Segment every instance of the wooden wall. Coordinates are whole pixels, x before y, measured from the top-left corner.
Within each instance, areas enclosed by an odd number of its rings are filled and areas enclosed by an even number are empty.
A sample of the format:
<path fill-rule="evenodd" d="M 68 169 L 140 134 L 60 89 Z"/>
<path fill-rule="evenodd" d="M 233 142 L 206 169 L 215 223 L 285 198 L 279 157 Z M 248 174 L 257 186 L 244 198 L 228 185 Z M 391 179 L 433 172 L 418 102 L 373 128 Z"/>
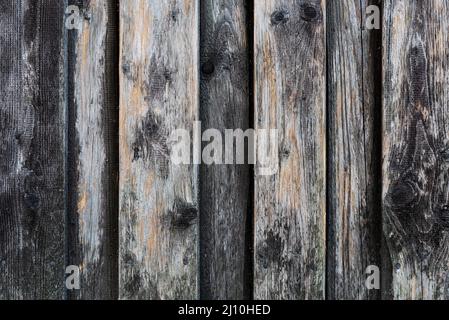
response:
<path fill-rule="evenodd" d="M 0 253 L 0 299 L 444 299 L 449 298 L 449 172 L 448 89 L 449 0 L 251 0 L 0 0 Z M 275 174 L 261 175 L 259 164 L 208 165 L 204 164 L 179 165 L 172 163 L 170 133 L 177 129 L 187 129 L 193 139 L 200 120 L 201 130 L 218 129 L 224 136 L 227 129 L 277 129 L 277 142 L 268 144 L 276 159 Z M 67 290 L 65 269 L 71 264 L 80 267 L 80 290 Z M 381 289 L 371 291 L 365 286 L 368 266 L 377 266 L 381 274 Z M 366 26 L 374 4 L 381 12 L 379 28 L 372 30 Z M 79 15 L 69 8 L 79 8 Z"/>

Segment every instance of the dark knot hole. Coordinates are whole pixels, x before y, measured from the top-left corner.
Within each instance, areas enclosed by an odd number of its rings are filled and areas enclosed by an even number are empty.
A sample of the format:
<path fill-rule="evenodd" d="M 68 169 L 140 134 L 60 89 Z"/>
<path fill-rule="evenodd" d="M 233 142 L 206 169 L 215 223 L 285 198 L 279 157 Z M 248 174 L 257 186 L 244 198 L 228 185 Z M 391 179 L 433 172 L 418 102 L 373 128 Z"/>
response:
<path fill-rule="evenodd" d="M 319 8 L 318 8 L 311 4 L 307 3 L 301 5 L 301 18 L 306 21 L 312 22 L 313 21 L 318 21 L 320 18 Z"/>

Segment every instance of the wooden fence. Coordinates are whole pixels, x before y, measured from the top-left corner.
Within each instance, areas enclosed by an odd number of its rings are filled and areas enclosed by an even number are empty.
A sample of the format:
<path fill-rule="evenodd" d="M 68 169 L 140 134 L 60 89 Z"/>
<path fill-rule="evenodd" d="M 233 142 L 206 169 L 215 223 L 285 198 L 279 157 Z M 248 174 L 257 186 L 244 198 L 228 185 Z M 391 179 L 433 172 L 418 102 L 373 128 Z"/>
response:
<path fill-rule="evenodd" d="M 0 0 L 0 299 L 449 299 L 449 54 L 449 0 L 55 0 Z M 170 160 L 169 133 L 178 128 L 192 129 L 197 120 L 203 129 L 278 129 L 276 156 L 277 172 L 272 175 L 257 175 L 257 165 L 174 165 Z M 66 266 L 80 267 L 80 290 L 66 289 Z M 380 290 L 367 288 L 367 267 L 377 265 L 381 274 Z M 366 28 L 370 4 L 382 10 L 380 29 Z"/>

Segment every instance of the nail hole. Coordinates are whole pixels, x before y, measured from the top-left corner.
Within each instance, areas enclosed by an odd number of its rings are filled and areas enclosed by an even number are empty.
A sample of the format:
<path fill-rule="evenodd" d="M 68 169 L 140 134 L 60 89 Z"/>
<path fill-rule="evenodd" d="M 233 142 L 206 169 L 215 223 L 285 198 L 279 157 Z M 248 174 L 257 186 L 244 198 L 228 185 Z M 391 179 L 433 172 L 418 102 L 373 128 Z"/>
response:
<path fill-rule="evenodd" d="M 215 67 L 213 63 L 210 61 L 208 61 L 204 63 L 201 69 L 203 74 L 207 75 L 211 75 L 215 71 Z"/>

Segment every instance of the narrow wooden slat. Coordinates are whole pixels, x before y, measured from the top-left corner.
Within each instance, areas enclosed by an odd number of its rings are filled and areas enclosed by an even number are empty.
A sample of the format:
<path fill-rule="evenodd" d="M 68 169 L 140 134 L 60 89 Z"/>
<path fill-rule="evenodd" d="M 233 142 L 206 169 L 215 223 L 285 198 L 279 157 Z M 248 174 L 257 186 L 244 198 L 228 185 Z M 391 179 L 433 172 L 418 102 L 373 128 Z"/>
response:
<path fill-rule="evenodd" d="M 379 297 L 379 291 L 366 289 L 365 282 L 368 277 L 365 273 L 368 266 L 374 265 L 380 268 L 380 248 L 381 214 L 376 195 L 379 181 L 376 177 L 380 160 L 380 154 L 377 148 L 378 140 L 375 134 L 376 123 L 379 119 L 380 110 L 377 103 L 380 99 L 376 90 L 376 74 L 380 68 L 375 65 L 380 59 L 380 53 L 378 49 L 380 30 L 369 30 L 365 28 L 367 6 L 374 4 L 378 5 L 377 1 L 357 0 L 332 0 L 327 2 L 328 22 L 327 26 L 328 50 L 328 177 L 328 281 L 328 299 L 373 299 Z"/>
<path fill-rule="evenodd" d="M 0 28 L 2 32 L 0 39 L 0 242 L 0 299 L 64 299 L 65 228 L 64 205 L 64 114 L 62 69 L 64 65 L 62 40 L 64 7 L 62 2 L 58 0 L 36 1 L 32 0 L 0 0 Z"/>
<path fill-rule="evenodd" d="M 199 30 L 198 0 L 161 1 L 157 0 L 122 0 L 120 6 L 120 133 L 120 296 L 124 299 L 146 298 L 151 299 L 193 299 L 198 297 L 198 184 L 198 171 L 195 165 L 175 165 L 170 158 L 171 145 L 168 138 L 174 129 L 192 129 L 194 121 L 199 120 L 199 95 L 198 74 Z"/>
<path fill-rule="evenodd" d="M 279 166 L 277 174 L 270 176 L 256 175 L 255 180 L 255 199 L 254 298 L 259 299 L 323 299 L 325 294 L 325 230 L 326 222 L 325 209 L 326 205 L 325 178 L 325 112 L 326 92 L 325 1 L 302 1 L 269 0 L 255 2 L 254 24 L 255 102 L 255 129 L 278 129 L 278 147 L 275 162 Z"/>
<path fill-rule="evenodd" d="M 201 297 L 205 299 L 244 299 L 245 281 L 245 242 L 251 240 L 245 233 L 249 191 L 249 165 L 217 165 L 202 165 L 200 190 L 201 198 Z M 247 13 L 244 0 L 207 0 L 202 2 L 201 45 L 202 50 L 201 59 L 202 82 L 201 91 L 201 111 L 202 129 L 206 130 L 211 128 L 220 130 L 225 138 L 225 129 L 240 129 L 247 131 L 249 124 L 248 62 Z"/>
<path fill-rule="evenodd" d="M 386 0 L 384 10 L 383 64 L 384 68 L 384 106 L 383 127 L 384 131 L 383 154 L 383 228 L 391 259 L 391 296 L 396 299 L 449 299 L 448 271 L 449 267 L 449 186 L 447 182 L 449 177 L 449 137 L 448 133 L 449 101 L 448 86 L 449 58 L 449 0 L 411 1 Z"/>
<path fill-rule="evenodd" d="M 69 260 L 71 264 L 81 267 L 81 277 L 80 290 L 75 292 L 75 297 L 85 299 L 110 299 L 117 296 L 117 243 L 118 173 L 118 74 L 118 63 L 117 50 L 118 42 L 116 13 L 118 12 L 117 2 L 113 1 L 91 0 L 87 1 L 70 1 L 69 5 L 77 5 L 81 14 L 78 29 L 69 30 L 69 88 L 70 92 L 69 111 L 69 182 L 68 195 L 70 220 L 76 223 L 71 224 Z"/>

